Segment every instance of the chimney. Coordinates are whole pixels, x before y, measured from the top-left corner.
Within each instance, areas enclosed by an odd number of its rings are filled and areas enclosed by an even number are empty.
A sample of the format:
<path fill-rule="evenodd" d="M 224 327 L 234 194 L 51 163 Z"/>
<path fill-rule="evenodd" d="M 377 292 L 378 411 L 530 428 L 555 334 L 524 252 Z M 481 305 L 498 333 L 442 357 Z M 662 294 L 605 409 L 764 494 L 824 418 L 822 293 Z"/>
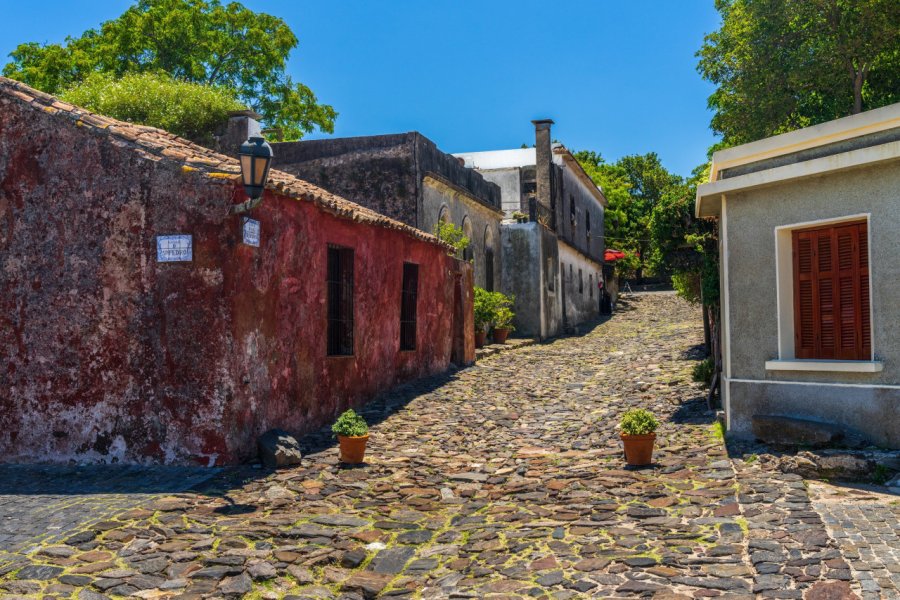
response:
<path fill-rule="evenodd" d="M 539 203 L 549 208 L 551 204 L 551 164 L 552 160 L 551 139 L 551 126 L 555 122 L 550 119 L 532 120 L 535 127 L 536 143 L 536 198 Z"/>
<path fill-rule="evenodd" d="M 260 115 L 252 111 L 237 111 L 229 114 L 229 118 L 222 133 L 216 137 L 216 149 L 217 151 L 230 156 L 236 156 L 242 143 L 252 136 L 261 136 Z"/>

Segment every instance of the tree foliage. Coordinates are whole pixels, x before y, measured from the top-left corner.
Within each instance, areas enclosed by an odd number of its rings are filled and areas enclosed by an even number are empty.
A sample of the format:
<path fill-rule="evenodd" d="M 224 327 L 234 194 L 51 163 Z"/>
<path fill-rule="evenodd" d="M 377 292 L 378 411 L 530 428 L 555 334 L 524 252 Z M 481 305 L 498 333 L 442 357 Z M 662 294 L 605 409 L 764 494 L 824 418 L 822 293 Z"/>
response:
<path fill-rule="evenodd" d="M 707 102 L 714 113 L 712 129 L 723 135 L 726 146 L 736 145 L 900 101 L 900 3 L 895 0 L 716 0 L 716 7 L 723 18 L 720 29 L 708 35 L 698 54 L 700 74 L 718 87 Z"/>
<path fill-rule="evenodd" d="M 62 44 L 21 43 L 10 55 L 13 60 L 4 67 L 3 74 L 54 95 L 78 84 L 97 72 L 119 78 L 129 73 L 165 73 L 178 80 L 230 89 L 240 101 L 261 114 L 274 139 L 296 139 L 318 127 L 332 133 L 336 113 L 331 106 L 320 104 L 312 90 L 285 74 L 288 55 L 298 44 L 296 36 L 282 19 L 267 14 L 253 12 L 236 1 L 223 6 L 219 0 L 140 0 L 119 17 Z"/>
<path fill-rule="evenodd" d="M 454 248 L 454 257 L 462 259 L 471 241 L 465 234 L 463 229 L 448 221 L 439 220 L 435 225 L 433 232 L 436 237 Z"/>
<path fill-rule="evenodd" d="M 650 218 L 654 206 L 660 202 L 670 188 L 680 184 L 682 178 L 667 171 L 655 153 L 626 156 L 613 163 L 606 163 L 598 153 L 591 151 L 581 151 L 574 154 L 576 158 L 594 182 L 602 188 L 609 204 L 605 213 L 606 247 L 624 251 L 627 257 L 617 262 L 616 267 L 619 275 L 643 277 L 645 270 L 651 267 L 652 248 L 649 233 Z"/>
<path fill-rule="evenodd" d="M 161 73 L 131 73 L 118 78 L 108 75 L 97 73 L 89 76 L 81 83 L 61 93 L 61 99 L 101 114 L 125 121 L 157 127 L 200 143 L 210 143 L 212 132 L 225 121 L 229 113 L 245 108 L 230 89 L 179 81 Z"/>

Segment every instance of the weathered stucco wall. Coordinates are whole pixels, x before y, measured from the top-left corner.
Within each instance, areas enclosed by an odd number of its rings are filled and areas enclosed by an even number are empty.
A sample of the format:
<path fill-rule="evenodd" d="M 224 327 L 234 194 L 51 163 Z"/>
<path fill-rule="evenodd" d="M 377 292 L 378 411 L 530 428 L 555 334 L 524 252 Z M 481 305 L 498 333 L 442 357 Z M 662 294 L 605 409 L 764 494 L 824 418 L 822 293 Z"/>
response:
<path fill-rule="evenodd" d="M 602 277 L 602 265 L 588 259 L 578 251 L 560 240 L 559 245 L 559 253 L 561 284 L 564 290 L 562 296 L 565 300 L 563 311 L 563 319 L 565 326 L 572 327 L 599 318 L 598 277 Z"/>
<path fill-rule="evenodd" d="M 516 168 L 504 169 L 482 170 L 478 171 L 485 179 L 498 185 L 501 191 L 502 207 L 506 217 L 512 217 L 513 212 L 521 211 L 521 191 L 520 170 Z"/>
<path fill-rule="evenodd" d="M 499 291 L 501 262 L 500 239 L 500 222 L 502 214 L 483 205 L 460 190 L 430 176 L 426 176 L 423 183 L 423 199 L 420 220 L 423 230 L 433 231 L 444 210 L 448 220 L 458 227 L 464 228 L 470 239 L 470 251 L 474 269 L 475 285 L 486 288 L 488 283 L 486 255 L 489 249 L 493 252 L 492 277 L 494 289 Z"/>
<path fill-rule="evenodd" d="M 310 202 L 269 193 L 252 215 L 261 222 L 262 245 L 257 249 L 240 243 L 240 219 L 228 215 L 231 204 L 244 198 L 232 176 L 216 178 L 158 157 L 146 157 L 104 132 L 77 127 L 72 121 L 0 96 L 0 288 L 0 461 L 104 461 L 221 464 L 253 457 L 256 435 L 275 426 L 300 434 L 331 421 L 337 413 L 400 381 L 445 370 L 453 356 L 463 362 L 472 360 L 470 267 L 447 256 L 443 248 L 398 230 L 337 218 Z M 330 242 L 355 249 L 355 354 L 351 357 L 326 357 L 326 247 Z M 402 262 L 420 264 L 417 351 L 398 352 Z M 156 234 L 193 235 L 193 262 L 156 263 Z"/>
<path fill-rule="evenodd" d="M 725 211 L 728 242 L 728 277 L 731 378 L 743 381 L 730 383 L 728 394 L 731 430 L 738 435 L 749 435 L 752 414 L 790 414 L 850 425 L 867 432 L 883 443 L 900 447 L 900 422 L 892 416 L 900 400 L 900 384 L 900 292 L 900 266 L 894 258 L 900 237 L 900 166 L 895 162 L 879 166 L 818 177 L 727 196 Z M 869 213 L 874 354 L 884 364 L 882 373 L 851 373 L 765 370 L 765 361 L 779 358 L 775 257 L 775 227 L 826 219 L 835 219 Z"/>
<path fill-rule="evenodd" d="M 416 171 L 414 151 L 417 133 L 288 142 L 272 144 L 274 153 L 273 166 L 341 196 L 413 227 L 417 227 L 417 207 L 420 178 Z"/>
<path fill-rule="evenodd" d="M 602 261 L 604 250 L 604 209 L 585 185 L 573 172 L 572 167 L 564 164 L 559 166 L 558 175 L 562 183 L 560 191 L 561 197 L 556 199 L 557 213 L 557 233 L 560 238 L 584 254 L 598 262 Z M 574 227 L 571 217 L 571 207 L 574 202 L 575 216 Z M 587 229 L 588 217 L 590 221 L 590 236 Z"/>
<path fill-rule="evenodd" d="M 514 296 L 514 305 L 516 334 L 520 336 L 545 338 L 559 335 L 562 331 L 562 308 L 558 267 L 559 261 L 558 244 L 555 236 L 539 223 L 506 223 L 501 226 L 501 242 L 503 255 L 501 292 Z"/>

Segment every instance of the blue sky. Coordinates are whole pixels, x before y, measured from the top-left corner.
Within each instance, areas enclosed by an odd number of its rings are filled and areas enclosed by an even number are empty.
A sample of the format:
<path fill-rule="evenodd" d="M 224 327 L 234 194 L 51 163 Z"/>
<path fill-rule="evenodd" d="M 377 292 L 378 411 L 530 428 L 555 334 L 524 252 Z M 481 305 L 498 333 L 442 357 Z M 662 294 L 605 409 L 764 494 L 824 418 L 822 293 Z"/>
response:
<path fill-rule="evenodd" d="M 301 40 L 290 61 L 288 71 L 340 112 L 334 135 L 347 136 L 419 130 L 448 152 L 500 149 L 534 143 L 530 119 L 549 117 L 556 121 L 553 136 L 572 149 L 593 149 L 610 161 L 627 154 L 657 151 L 666 167 L 683 175 L 705 160 L 706 150 L 714 141 L 705 102 L 713 88 L 696 74 L 694 55 L 706 34 L 719 26 L 712 0 L 605 0 L 560 2 L 479 0 L 353 1 L 244 0 L 245 6 L 284 18 Z M 37 4 L 5 0 L 0 52 L 4 58 L 21 41 L 57 42 L 117 16 L 132 3 L 124 0 L 83 1 L 47 0 Z"/>

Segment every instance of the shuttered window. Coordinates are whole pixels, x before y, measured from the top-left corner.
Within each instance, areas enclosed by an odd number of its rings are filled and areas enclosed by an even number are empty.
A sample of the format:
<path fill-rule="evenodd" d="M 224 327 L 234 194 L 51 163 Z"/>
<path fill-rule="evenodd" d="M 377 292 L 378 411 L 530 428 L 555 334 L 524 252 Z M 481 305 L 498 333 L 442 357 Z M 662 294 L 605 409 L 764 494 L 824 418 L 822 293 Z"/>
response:
<path fill-rule="evenodd" d="M 871 360 L 871 338 L 867 223 L 863 221 L 821 228 L 792 231 L 794 276 L 795 356 L 802 359 Z"/>

